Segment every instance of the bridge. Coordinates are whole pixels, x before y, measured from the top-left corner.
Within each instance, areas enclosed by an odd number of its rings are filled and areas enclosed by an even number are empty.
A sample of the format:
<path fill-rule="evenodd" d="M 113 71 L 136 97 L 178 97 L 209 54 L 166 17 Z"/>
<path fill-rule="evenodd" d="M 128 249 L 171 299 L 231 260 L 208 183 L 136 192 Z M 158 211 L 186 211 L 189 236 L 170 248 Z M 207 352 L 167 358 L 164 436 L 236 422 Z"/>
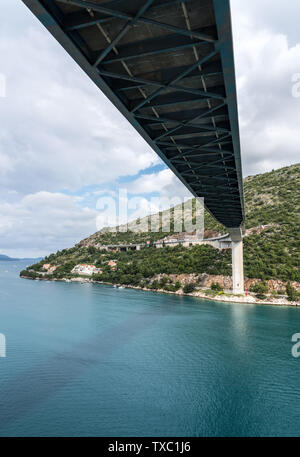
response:
<path fill-rule="evenodd" d="M 191 238 L 187 238 L 177 239 L 167 238 L 156 241 L 152 243 L 148 242 L 144 243 L 143 242 L 139 243 L 121 244 L 109 244 L 103 245 L 99 243 L 98 245 L 91 244 L 91 246 L 95 246 L 100 251 L 104 250 L 107 251 L 125 251 L 136 250 L 138 251 L 145 248 L 153 247 L 157 248 L 182 246 L 188 248 L 201 245 L 209 245 L 217 249 L 221 250 L 230 248 L 232 243 L 229 233 L 221 236 L 211 238 L 207 238 L 203 239 L 202 238 L 196 239 L 196 237 Z M 88 247 L 89 243 L 84 246 Z"/>
<path fill-rule="evenodd" d="M 229 0 L 63 0 L 22 0 L 80 66 L 83 70 L 135 128 L 195 197 L 204 197 L 206 209 L 229 230 L 232 242 L 233 285 L 234 293 L 242 293 L 244 289 L 242 232 L 245 218 L 234 62 Z"/>

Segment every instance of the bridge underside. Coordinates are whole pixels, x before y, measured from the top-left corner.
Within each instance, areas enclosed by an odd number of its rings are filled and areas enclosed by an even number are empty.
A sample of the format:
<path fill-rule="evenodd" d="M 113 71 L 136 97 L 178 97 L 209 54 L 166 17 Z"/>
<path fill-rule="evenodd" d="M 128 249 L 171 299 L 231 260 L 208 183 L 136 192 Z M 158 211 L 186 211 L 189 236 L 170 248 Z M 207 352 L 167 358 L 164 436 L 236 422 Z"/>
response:
<path fill-rule="evenodd" d="M 229 0 L 96 0 L 92 2 L 80 0 L 22 0 L 117 107 L 194 195 L 205 198 L 205 205 L 215 218 L 227 227 L 241 227 L 244 221 L 243 192 L 234 67 Z"/>

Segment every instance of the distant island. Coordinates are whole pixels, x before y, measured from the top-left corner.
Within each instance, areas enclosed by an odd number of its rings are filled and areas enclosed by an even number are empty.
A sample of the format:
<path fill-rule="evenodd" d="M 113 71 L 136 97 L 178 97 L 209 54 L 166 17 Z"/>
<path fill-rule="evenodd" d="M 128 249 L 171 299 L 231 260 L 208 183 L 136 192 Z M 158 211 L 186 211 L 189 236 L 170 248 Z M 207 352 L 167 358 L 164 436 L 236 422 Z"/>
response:
<path fill-rule="evenodd" d="M 40 261 L 42 259 L 41 257 L 37 258 L 16 258 L 10 257 L 6 255 L 2 254 L 0 254 L 0 261 Z"/>
<path fill-rule="evenodd" d="M 1 254 L 0 255 L 0 261 L 14 261 L 19 259 L 14 258 Z"/>
<path fill-rule="evenodd" d="M 235 298 L 229 292 L 232 286 L 231 271 L 231 249 L 219 249 L 209 245 L 184 245 L 179 243 L 170 248 L 166 240 L 176 240 L 177 235 L 173 232 L 171 223 L 170 233 L 132 232 L 110 232 L 104 229 L 83 240 L 71 248 L 59 251 L 32 265 L 20 273 L 23 278 L 101 282 L 170 293 L 184 293 L 231 301 Z M 248 177 L 244 180 L 246 213 L 246 226 L 244 245 L 245 285 L 248 297 L 239 297 L 237 301 L 255 301 L 281 304 L 292 303 L 300 303 L 300 163 L 292 166 L 254 176 Z M 205 213 L 205 238 L 226 234 L 226 229 L 216 222 L 209 213 Z M 115 249 L 111 246 L 130 245 L 142 244 L 139 250 L 128 249 L 124 252 L 120 249 Z M 177 214 L 176 206 L 173 210 L 173 224 Z M 157 243 L 161 244 L 162 249 L 157 249 Z"/>

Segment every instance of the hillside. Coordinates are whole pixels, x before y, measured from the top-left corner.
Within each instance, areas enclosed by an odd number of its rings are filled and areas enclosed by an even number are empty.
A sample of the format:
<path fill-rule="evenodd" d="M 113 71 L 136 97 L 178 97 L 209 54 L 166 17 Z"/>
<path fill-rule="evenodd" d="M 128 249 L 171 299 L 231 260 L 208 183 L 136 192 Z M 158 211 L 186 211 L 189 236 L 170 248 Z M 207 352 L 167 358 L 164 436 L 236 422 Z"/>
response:
<path fill-rule="evenodd" d="M 179 246 L 172 248 L 155 249 L 151 243 L 173 233 L 171 222 L 170 234 L 163 233 L 139 232 L 112 233 L 102 230 L 83 240 L 72 248 L 63 250 L 49 256 L 22 272 L 22 276 L 31 277 L 45 276 L 42 266 L 47 263 L 56 268 L 45 274 L 51 278 L 67 278 L 75 275 L 71 271 L 77 264 L 92 264 L 100 270 L 93 278 L 106 282 L 139 285 L 152 284 L 154 278 L 160 274 L 201 274 L 222 275 L 226 276 L 231 274 L 231 250 L 217 250 L 210 246 L 196 246 L 189 248 Z M 245 188 L 246 218 L 246 234 L 244 241 L 245 273 L 246 277 L 264 280 L 300 281 L 300 163 L 289 167 L 263 174 L 246 178 L 244 182 Z M 108 252 L 99 248 L 100 245 L 137 243 L 149 241 L 151 246 L 139 251 L 117 252 Z M 206 212 L 205 217 L 205 235 L 209 236 L 227 232 Z M 178 206 L 173 211 L 172 221 L 179 217 Z M 115 260 L 116 266 L 109 265 L 109 260 Z M 138 222 L 147 225 L 147 218 Z"/>
<path fill-rule="evenodd" d="M 13 261 L 18 259 L 12 258 L 6 255 L 0 254 L 0 261 Z"/>
<path fill-rule="evenodd" d="M 10 257 L 6 255 L 0 254 L 0 261 L 32 261 L 39 261 L 43 259 L 41 257 L 37 258 L 16 258 Z"/>

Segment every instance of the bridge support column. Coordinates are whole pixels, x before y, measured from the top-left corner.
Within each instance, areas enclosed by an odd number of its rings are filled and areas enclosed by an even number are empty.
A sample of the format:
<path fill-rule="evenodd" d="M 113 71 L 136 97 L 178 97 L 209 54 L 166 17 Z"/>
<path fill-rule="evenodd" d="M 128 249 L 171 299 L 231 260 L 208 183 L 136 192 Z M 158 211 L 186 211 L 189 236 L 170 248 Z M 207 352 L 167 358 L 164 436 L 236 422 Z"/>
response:
<path fill-rule="evenodd" d="M 233 290 L 233 294 L 239 295 L 240 294 L 244 294 L 244 277 L 243 254 L 243 243 L 241 229 L 237 228 L 238 229 L 230 229 L 229 231 L 232 241 L 232 274 Z"/>

